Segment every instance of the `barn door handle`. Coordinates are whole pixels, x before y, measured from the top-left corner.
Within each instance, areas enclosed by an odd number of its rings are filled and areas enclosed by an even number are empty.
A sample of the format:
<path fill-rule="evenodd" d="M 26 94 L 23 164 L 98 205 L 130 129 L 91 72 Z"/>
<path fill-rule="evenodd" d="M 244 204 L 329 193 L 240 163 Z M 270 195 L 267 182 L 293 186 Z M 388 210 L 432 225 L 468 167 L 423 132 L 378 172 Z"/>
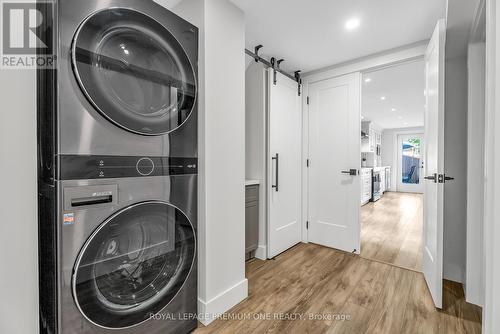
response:
<path fill-rule="evenodd" d="M 276 165 L 276 170 L 275 179 L 276 181 L 275 185 L 272 185 L 272 189 L 273 187 L 276 191 L 277 193 L 279 190 L 279 155 L 278 153 L 274 156 L 276 157 L 272 157 L 272 160 L 275 161 Z"/>

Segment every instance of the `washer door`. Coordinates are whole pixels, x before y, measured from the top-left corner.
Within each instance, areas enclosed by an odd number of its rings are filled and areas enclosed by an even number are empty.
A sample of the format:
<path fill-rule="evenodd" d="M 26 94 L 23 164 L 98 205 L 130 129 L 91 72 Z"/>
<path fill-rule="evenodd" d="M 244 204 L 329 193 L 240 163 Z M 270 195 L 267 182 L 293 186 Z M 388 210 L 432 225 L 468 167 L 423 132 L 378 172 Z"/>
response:
<path fill-rule="evenodd" d="M 127 130 L 144 135 L 161 135 L 171 132 L 183 124 L 192 112 L 196 97 L 196 82 L 194 70 L 183 48 L 172 34 L 161 24 L 149 16 L 134 10 L 122 8 L 112 8 L 99 11 L 88 17 L 79 27 L 74 38 L 72 48 L 72 64 L 78 82 L 84 94 L 100 113 L 115 124 Z"/>
<path fill-rule="evenodd" d="M 80 252 L 75 265 L 72 284 L 74 298 L 78 308 L 87 319 L 98 326 L 111 329 L 127 328 L 142 323 L 161 310 L 170 303 L 182 287 L 190 272 L 195 258 L 196 245 L 194 229 L 186 216 L 178 209 L 164 202 L 144 202 L 124 209 L 108 219 L 93 233 Z"/>

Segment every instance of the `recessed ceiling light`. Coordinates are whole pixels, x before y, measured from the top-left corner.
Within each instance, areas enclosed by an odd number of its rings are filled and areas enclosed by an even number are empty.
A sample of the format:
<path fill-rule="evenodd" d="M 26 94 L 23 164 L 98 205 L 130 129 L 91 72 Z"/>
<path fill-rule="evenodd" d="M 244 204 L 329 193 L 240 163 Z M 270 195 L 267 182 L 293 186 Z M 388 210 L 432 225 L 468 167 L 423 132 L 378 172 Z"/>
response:
<path fill-rule="evenodd" d="M 348 30 L 353 30 L 359 27 L 360 25 L 360 20 L 357 18 L 351 18 L 346 22 L 345 27 Z"/>
<path fill-rule="evenodd" d="M 362 121 L 365 117 L 363 116 L 361 116 Z"/>
<path fill-rule="evenodd" d="M 396 108 L 392 108 L 391 111 L 394 112 L 396 111 Z"/>
<path fill-rule="evenodd" d="M 379 98 L 383 101 L 387 100 L 386 99 L 386 96 L 382 96 Z"/>
<path fill-rule="evenodd" d="M 366 78 L 365 81 L 365 83 L 369 83 L 373 80 L 370 78 Z"/>

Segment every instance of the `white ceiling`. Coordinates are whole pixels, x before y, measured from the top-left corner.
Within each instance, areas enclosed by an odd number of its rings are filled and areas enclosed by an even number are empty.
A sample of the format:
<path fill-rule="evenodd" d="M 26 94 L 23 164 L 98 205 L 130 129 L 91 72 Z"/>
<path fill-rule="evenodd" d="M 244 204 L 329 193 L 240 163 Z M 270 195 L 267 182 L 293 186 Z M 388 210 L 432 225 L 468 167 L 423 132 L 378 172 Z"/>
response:
<path fill-rule="evenodd" d="M 311 1 L 297 0 L 230 0 L 245 12 L 246 22 L 246 47 L 252 50 L 257 44 L 263 44 L 262 54 L 267 57 L 273 56 L 286 59 L 281 68 L 289 71 L 302 70 L 306 72 L 405 45 L 429 39 L 438 19 L 445 17 L 446 0 L 315 0 Z M 346 21 L 352 18 L 360 18 L 360 27 L 348 32 L 345 27 Z"/>
<path fill-rule="evenodd" d="M 425 87 L 424 60 L 420 60 L 364 74 L 363 78 L 362 97 L 362 114 L 365 120 L 372 121 L 384 129 L 415 127 L 424 125 Z M 365 79 L 372 79 L 367 83 Z M 385 96 L 385 100 L 380 99 Z"/>

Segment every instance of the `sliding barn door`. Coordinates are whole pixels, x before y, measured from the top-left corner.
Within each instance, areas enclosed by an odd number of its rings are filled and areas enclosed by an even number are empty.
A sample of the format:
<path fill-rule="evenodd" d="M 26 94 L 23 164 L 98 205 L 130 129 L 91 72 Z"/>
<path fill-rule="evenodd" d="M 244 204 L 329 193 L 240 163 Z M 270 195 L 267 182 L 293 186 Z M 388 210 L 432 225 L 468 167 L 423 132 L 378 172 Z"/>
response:
<path fill-rule="evenodd" d="M 302 118 L 301 98 L 298 94 L 298 87 L 296 82 L 276 72 L 276 84 L 274 84 L 274 72 L 269 69 L 269 131 L 268 135 L 269 141 L 268 167 L 269 173 L 268 178 L 269 182 L 268 229 L 268 258 L 272 258 L 301 241 L 301 140 Z"/>
<path fill-rule="evenodd" d="M 310 242 L 345 251 L 358 253 L 360 248 L 360 224 L 359 220 L 360 194 L 360 179 L 359 174 L 360 160 L 360 73 L 343 76 L 309 84 L 309 149 L 310 165 L 308 170 L 309 180 L 309 223 L 308 238 Z"/>

